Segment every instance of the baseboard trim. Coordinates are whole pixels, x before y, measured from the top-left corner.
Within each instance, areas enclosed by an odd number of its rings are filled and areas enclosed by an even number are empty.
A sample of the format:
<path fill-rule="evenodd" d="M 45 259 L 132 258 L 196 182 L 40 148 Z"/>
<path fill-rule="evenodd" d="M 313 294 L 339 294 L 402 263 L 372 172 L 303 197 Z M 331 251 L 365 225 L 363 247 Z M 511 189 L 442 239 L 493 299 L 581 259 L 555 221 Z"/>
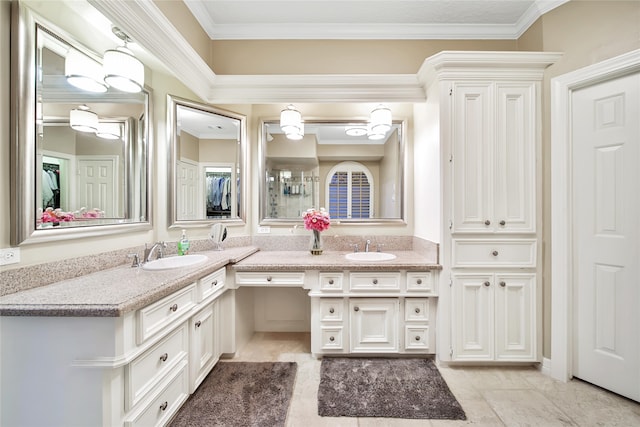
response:
<path fill-rule="evenodd" d="M 537 365 L 540 372 L 548 376 L 551 376 L 551 360 L 548 358 L 543 358 L 541 363 Z"/>

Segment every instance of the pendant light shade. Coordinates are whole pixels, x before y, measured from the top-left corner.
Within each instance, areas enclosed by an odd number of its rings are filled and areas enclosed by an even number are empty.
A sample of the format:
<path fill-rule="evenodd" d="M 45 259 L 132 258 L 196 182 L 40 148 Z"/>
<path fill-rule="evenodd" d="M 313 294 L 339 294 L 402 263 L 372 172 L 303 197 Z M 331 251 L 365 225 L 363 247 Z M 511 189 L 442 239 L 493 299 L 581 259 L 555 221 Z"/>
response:
<path fill-rule="evenodd" d="M 85 132 L 96 132 L 98 127 L 98 118 L 97 114 L 93 113 L 86 106 L 82 106 L 69 111 L 69 119 L 70 127 L 76 131 Z"/>
<path fill-rule="evenodd" d="M 104 139 L 115 140 L 121 138 L 121 131 L 120 124 L 111 122 L 99 122 L 96 133 L 97 136 Z"/>
<path fill-rule="evenodd" d="M 102 65 L 75 49 L 70 49 L 65 58 L 65 75 L 68 83 L 80 89 L 91 92 L 102 93 L 107 91 L 107 85 L 104 81 L 103 69 Z"/>
<path fill-rule="evenodd" d="M 371 112 L 370 120 L 371 126 L 371 132 L 374 134 L 384 134 L 391 129 L 392 121 L 392 114 L 390 109 L 384 105 L 380 104 Z"/>
<path fill-rule="evenodd" d="M 300 112 L 296 110 L 294 106 L 290 104 L 287 108 L 281 111 L 280 120 L 280 127 L 286 135 L 288 139 L 295 140 L 301 140 L 304 136 L 304 127 L 302 121 L 302 117 Z"/>
<path fill-rule="evenodd" d="M 141 91 L 144 85 L 144 66 L 125 45 L 114 49 L 105 51 L 103 59 L 103 66 L 104 80 L 108 85 L 125 92 L 135 93 Z"/>

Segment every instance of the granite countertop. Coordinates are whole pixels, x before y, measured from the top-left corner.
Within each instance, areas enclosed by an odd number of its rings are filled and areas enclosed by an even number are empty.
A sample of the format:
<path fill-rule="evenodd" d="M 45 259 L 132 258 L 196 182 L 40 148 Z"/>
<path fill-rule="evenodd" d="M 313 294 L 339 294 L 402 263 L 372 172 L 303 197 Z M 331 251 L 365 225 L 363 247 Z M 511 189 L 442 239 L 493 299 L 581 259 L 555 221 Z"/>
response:
<path fill-rule="evenodd" d="M 197 252 L 207 256 L 210 261 L 192 266 L 168 270 L 150 271 L 125 265 L 36 288 L 3 296 L 0 300 L 0 316 L 45 316 L 88 317 L 118 317 L 152 303 L 231 263 L 237 262 L 258 251 L 257 247 L 240 247 L 219 251 Z"/>
<path fill-rule="evenodd" d="M 443 267 L 436 262 L 415 251 L 387 251 L 397 256 L 393 260 L 365 262 L 361 261 L 351 261 L 344 257 L 350 252 L 332 251 L 326 251 L 319 255 L 313 255 L 306 251 L 261 251 L 236 263 L 231 267 L 236 271 L 262 271 L 266 270 L 277 271 L 332 270 L 371 271 L 407 270 L 414 271 L 439 270 Z"/>

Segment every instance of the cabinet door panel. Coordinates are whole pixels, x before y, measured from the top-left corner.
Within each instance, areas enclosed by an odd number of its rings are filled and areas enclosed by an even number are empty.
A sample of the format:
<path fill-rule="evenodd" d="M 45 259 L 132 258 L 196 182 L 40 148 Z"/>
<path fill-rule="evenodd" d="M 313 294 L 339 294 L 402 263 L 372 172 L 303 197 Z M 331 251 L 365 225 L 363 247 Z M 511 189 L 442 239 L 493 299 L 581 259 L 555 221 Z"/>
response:
<path fill-rule="evenodd" d="M 453 339 L 453 360 L 493 360 L 493 288 L 492 275 L 453 275 L 452 319 Z"/>
<path fill-rule="evenodd" d="M 190 359 L 191 367 L 191 393 L 195 390 L 204 379 L 217 361 L 219 356 L 219 351 L 217 327 L 217 302 L 214 302 L 193 316 L 191 320 L 191 355 Z"/>
<path fill-rule="evenodd" d="M 495 281 L 496 321 L 495 333 L 496 337 L 496 360 L 532 360 L 536 357 L 535 340 L 535 319 L 534 314 L 535 292 L 535 274 L 498 274 Z"/>
<path fill-rule="evenodd" d="M 496 231 L 513 232 L 535 232 L 535 139 L 536 131 L 535 84 L 497 84 L 496 91 L 497 108 L 495 146 L 494 217 L 492 221 Z"/>
<path fill-rule="evenodd" d="M 350 315 L 351 349 L 351 353 L 383 353 L 398 352 L 398 325 L 399 303 L 398 299 L 388 299 L 380 298 L 374 299 L 354 298 L 349 301 Z"/>
<path fill-rule="evenodd" d="M 453 122 L 452 133 L 453 145 L 452 149 L 453 157 L 453 232 L 478 231 L 486 231 L 489 226 L 484 223 L 492 217 L 491 207 L 493 203 L 492 176 L 493 164 L 492 151 L 493 116 L 490 84 L 469 84 L 459 83 L 453 87 Z"/>

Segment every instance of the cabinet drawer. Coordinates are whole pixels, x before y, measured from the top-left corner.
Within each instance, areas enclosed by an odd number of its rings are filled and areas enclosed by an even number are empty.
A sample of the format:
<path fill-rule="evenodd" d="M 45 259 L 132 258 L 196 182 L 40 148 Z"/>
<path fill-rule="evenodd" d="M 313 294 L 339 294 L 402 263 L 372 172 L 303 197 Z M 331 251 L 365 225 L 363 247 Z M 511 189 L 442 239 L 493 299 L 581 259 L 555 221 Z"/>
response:
<path fill-rule="evenodd" d="M 168 377 L 168 381 L 161 385 L 159 393 L 149 402 L 130 416 L 124 424 L 127 427 L 135 427 L 162 426 L 166 424 L 182 405 L 189 396 L 188 387 L 188 364 L 186 360 L 183 360 Z"/>
<path fill-rule="evenodd" d="M 362 290 L 371 291 L 399 291 L 400 287 L 400 273 L 351 273 L 350 278 L 350 289 L 354 291 Z"/>
<path fill-rule="evenodd" d="M 469 240 L 453 239 L 453 267 L 519 267 L 534 268 L 536 265 L 536 240 Z"/>
<path fill-rule="evenodd" d="M 335 326 L 325 327 L 324 325 L 321 329 L 321 346 L 322 350 L 334 351 L 343 350 L 343 327 L 339 326 Z"/>
<path fill-rule="evenodd" d="M 407 272 L 407 291 L 416 291 L 423 292 L 436 293 L 434 285 L 434 276 L 432 272 Z"/>
<path fill-rule="evenodd" d="M 343 308 L 344 304 L 342 299 L 320 299 L 320 304 L 321 322 L 330 321 L 341 322 L 343 319 Z"/>
<path fill-rule="evenodd" d="M 270 286 L 293 287 L 302 287 L 304 283 L 304 272 L 236 272 L 235 276 L 236 280 L 236 285 L 241 286 Z"/>
<path fill-rule="evenodd" d="M 198 291 L 199 301 L 203 301 L 204 300 L 218 291 L 224 288 L 226 275 L 226 269 L 223 267 L 212 273 L 202 278 L 198 281 L 198 285 L 199 293 Z"/>
<path fill-rule="evenodd" d="M 159 331 L 189 311 L 195 306 L 196 300 L 196 285 L 194 283 L 138 311 L 137 321 L 138 325 L 137 342 L 140 344 Z"/>
<path fill-rule="evenodd" d="M 429 343 L 429 326 L 421 326 L 405 325 L 405 350 L 427 350 L 430 348 Z"/>
<path fill-rule="evenodd" d="M 126 388 L 127 392 L 126 396 L 127 408 L 131 408 L 146 396 L 148 392 L 164 378 L 169 371 L 185 358 L 188 353 L 189 338 L 188 335 L 187 323 L 184 324 L 168 335 L 155 345 L 146 351 L 125 367 L 126 383 Z"/>
<path fill-rule="evenodd" d="M 322 291 L 343 291 L 343 273 L 319 273 L 320 289 Z"/>
<path fill-rule="evenodd" d="M 429 299 L 409 298 L 405 300 L 405 321 L 412 321 L 425 322 L 429 320 Z"/>

